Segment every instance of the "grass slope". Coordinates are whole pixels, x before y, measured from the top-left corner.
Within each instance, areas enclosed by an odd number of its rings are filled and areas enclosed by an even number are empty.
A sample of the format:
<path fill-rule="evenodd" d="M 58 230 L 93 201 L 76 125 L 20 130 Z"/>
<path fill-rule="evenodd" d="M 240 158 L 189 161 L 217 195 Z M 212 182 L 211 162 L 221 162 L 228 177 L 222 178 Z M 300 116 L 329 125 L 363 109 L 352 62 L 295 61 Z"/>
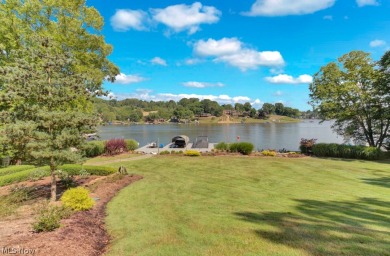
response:
<path fill-rule="evenodd" d="M 227 157 L 157 157 L 152 159 L 123 163 L 130 172 L 144 175 L 144 179 L 124 189 L 108 206 L 108 215 L 106 222 L 114 240 L 107 255 L 361 255 L 389 255 L 390 249 L 390 172 L 389 163 L 306 158 L 302 159 Z"/>

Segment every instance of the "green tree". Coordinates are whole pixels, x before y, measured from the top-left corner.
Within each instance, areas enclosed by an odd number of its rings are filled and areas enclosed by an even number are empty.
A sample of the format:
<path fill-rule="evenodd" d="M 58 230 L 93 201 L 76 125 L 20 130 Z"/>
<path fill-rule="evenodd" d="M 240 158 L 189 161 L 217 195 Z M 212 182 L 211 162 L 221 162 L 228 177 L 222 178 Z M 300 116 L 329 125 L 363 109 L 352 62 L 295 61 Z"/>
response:
<path fill-rule="evenodd" d="M 255 108 L 251 108 L 249 116 L 252 118 L 256 118 L 257 116 L 257 110 Z"/>
<path fill-rule="evenodd" d="M 310 87 L 311 104 L 317 109 L 323 119 L 336 119 L 333 127 L 336 132 L 343 136 L 352 138 L 356 141 L 361 142 L 366 142 L 371 146 L 380 148 L 388 135 L 390 120 L 390 86 L 388 78 L 389 62 L 389 53 L 385 54 L 379 63 L 379 65 L 372 60 L 369 54 L 361 51 L 353 51 L 339 58 L 337 63 L 332 62 L 321 68 L 319 72 L 315 74 L 313 81 Z"/>
<path fill-rule="evenodd" d="M 81 134 L 92 131 L 97 122 L 97 118 L 92 113 L 91 97 L 102 94 L 102 83 L 105 77 L 112 81 L 119 72 L 118 68 L 107 60 L 112 48 L 104 42 L 104 37 L 98 34 L 103 24 L 102 18 L 96 10 L 85 5 L 85 1 L 41 1 L 37 0 L 25 1 L 3 1 L 0 5 L 0 33 L 0 53 L 0 105 L 2 124 L 0 134 L 6 131 L 14 131 L 6 136 L 7 143 L 19 143 L 18 147 L 14 146 L 14 155 L 15 159 L 31 160 L 39 164 L 46 164 L 50 166 L 51 174 L 51 199 L 56 201 L 56 180 L 55 171 L 60 164 L 72 162 L 77 162 L 81 160 L 80 146 L 84 141 Z"/>
<path fill-rule="evenodd" d="M 279 115 L 283 115 L 284 113 L 284 105 L 281 103 L 275 103 L 275 114 Z"/>
<path fill-rule="evenodd" d="M 175 109 L 173 113 L 176 118 L 179 119 L 189 119 L 193 118 L 194 114 L 192 111 L 180 105 Z"/>
<path fill-rule="evenodd" d="M 243 106 L 244 111 L 249 112 L 252 108 L 252 106 L 250 102 L 245 102 Z"/>
<path fill-rule="evenodd" d="M 235 110 L 242 113 L 244 110 L 244 105 L 240 103 L 235 103 L 235 107 L 234 105 Z"/>
<path fill-rule="evenodd" d="M 275 106 L 273 104 L 269 103 L 264 103 L 261 110 L 262 110 L 265 115 L 267 115 L 274 114 L 275 112 Z"/>
<path fill-rule="evenodd" d="M 142 119 L 143 115 L 142 111 L 138 109 L 131 111 L 129 115 L 129 121 L 134 122 L 138 122 Z"/>

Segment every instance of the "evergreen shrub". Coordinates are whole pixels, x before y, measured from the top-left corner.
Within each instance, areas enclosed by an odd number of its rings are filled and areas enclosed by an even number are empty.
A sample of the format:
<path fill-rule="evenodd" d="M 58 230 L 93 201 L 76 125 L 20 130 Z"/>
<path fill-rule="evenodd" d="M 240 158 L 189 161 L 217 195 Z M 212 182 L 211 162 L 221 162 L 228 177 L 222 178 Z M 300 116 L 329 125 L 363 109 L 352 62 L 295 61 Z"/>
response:
<path fill-rule="evenodd" d="M 357 146 L 347 145 L 332 143 L 318 143 L 313 146 L 312 150 L 314 156 L 321 157 L 329 157 L 348 158 L 355 159 L 376 160 L 381 158 L 383 152 L 379 149 L 375 147 Z"/>
<path fill-rule="evenodd" d="M 76 188 L 72 188 L 65 191 L 61 198 L 61 201 L 65 207 L 68 207 L 76 211 L 80 211 L 87 210 L 91 209 L 95 203 L 95 202 L 89 195 L 89 191 L 86 189 L 82 187 L 78 187 Z"/>
<path fill-rule="evenodd" d="M 232 152 L 236 152 L 240 153 L 244 155 L 248 155 L 251 154 L 254 148 L 254 146 L 252 143 L 246 142 L 237 142 L 229 145 L 229 151 Z"/>
<path fill-rule="evenodd" d="M 84 153 L 86 157 L 95 157 L 104 154 L 105 150 L 105 142 L 103 141 L 88 141 L 90 142 L 86 142 L 83 148 L 84 149 Z"/>
<path fill-rule="evenodd" d="M 139 143 L 136 141 L 132 139 L 129 139 L 125 140 L 127 150 L 129 151 L 133 151 L 137 149 L 139 147 Z"/>

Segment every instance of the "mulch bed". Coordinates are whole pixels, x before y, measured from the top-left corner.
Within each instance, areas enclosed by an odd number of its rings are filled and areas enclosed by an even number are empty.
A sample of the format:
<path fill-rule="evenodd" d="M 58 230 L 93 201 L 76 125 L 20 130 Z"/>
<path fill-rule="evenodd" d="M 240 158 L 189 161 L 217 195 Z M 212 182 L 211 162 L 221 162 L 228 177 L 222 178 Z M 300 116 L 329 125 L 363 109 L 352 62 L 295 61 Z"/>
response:
<path fill-rule="evenodd" d="M 8 236 L 0 241 L 0 247 L 16 248 L 35 249 L 35 255 L 49 255 L 78 256 L 101 255 L 105 252 L 106 248 L 110 241 L 110 238 L 106 230 L 104 221 L 106 204 L 123 188 L 136 181 L 143 178 L 137 175 L 129 175 L 119 179 L 111 180 L 109 175 L 106 179 L 99 180 L 97 185 L 90 185 L 96 187 L 92 195 L 95 198 L 99 198 L 94 207 L 88 211 L 78 212 L 74 214 L 67 219 L 62 220 L 60 228 L 52 232 L 40 233 L 35 233 L 31 231 L 31 226 L 27 229 L 19 231 L 15 230 L 14 234 Z"/>

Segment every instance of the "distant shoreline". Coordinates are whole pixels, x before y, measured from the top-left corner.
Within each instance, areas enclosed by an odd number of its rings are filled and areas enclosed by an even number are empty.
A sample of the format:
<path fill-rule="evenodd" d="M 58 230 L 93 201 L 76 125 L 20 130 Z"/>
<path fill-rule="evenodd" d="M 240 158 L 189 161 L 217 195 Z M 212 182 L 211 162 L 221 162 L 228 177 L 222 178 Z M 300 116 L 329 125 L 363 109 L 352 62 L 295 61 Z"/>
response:
<path fill-rule="evenodd" d="M 154 123 L 140 122 L 115 121 L 111 123 L 99 124 L 103 126 L 110 125 L 155 125 L 178 124 L 191 124 L 195 125 L 216 124 L 255 124 L 278 123 L 282 124 L 289 123 L 298 123 L 305 119 L 292 118 L 284 116 L 274 116 L 270 117 L 269 119 L 264 119 L 242 118 L 229 118 L 226 120 L 219 120 L 222 118 L 212 117 L 200 118 L 196 121 L 192 121 L 187 123 L 183 122 L 158 122 Z"/>

